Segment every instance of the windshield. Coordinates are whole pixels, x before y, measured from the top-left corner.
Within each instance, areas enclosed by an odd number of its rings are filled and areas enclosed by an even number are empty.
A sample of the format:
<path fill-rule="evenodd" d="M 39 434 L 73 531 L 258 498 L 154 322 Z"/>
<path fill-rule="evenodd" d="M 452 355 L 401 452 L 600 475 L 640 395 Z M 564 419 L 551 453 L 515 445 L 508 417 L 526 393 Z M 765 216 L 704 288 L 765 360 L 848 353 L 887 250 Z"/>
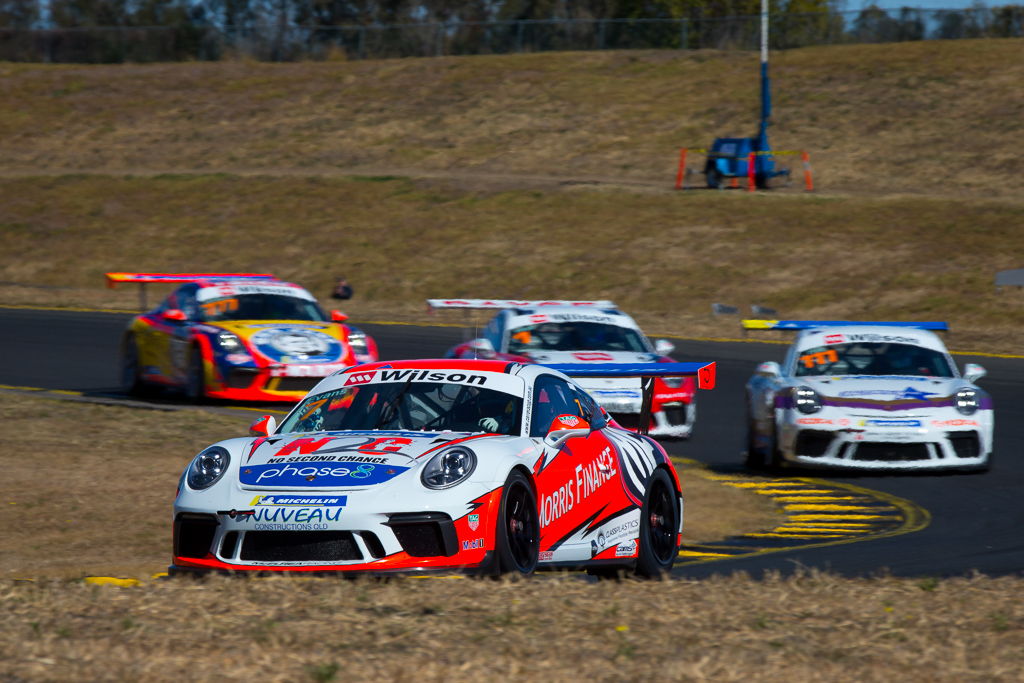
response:
<path fill-rule="evenodd" d="M 517 353 L 540 350 L 557 351 L 615 351 L 646 352 L 650 350 L 646 341 L 640 333 L 633 329 L 600 323 L 588 322 L 576 322 L 562 323 L 546 322 L 512 329 L 510 333 L 508 353 Z"/>
<path fill-rule="evenodd" d="M 794 376 L 845 375 L 888 375 L 954 377 L 954 371 L 946 356 L 941 352 L 913 345 L 890 343 L 848 343 L 808 348 L 800 352 L 796 359 Z"/>
<path fill-rule="evenodd" d="M 485 432 L 515 435 L 521 434 L 522 398 L 504 392 L 456 383 L 416 382 L 366 384 L 339 389 L 307 397 L 284 421 L 277 433 L 347 430 L 376 430 Z"/>
<path fill-rule="evenodd" d="M 284 320 L 325 321 L 326 317 L 315 302 L 296 297 L 270 294 L 242 294 L 200 302 L 201 321 L 212 322 L 234 320 Z"/>

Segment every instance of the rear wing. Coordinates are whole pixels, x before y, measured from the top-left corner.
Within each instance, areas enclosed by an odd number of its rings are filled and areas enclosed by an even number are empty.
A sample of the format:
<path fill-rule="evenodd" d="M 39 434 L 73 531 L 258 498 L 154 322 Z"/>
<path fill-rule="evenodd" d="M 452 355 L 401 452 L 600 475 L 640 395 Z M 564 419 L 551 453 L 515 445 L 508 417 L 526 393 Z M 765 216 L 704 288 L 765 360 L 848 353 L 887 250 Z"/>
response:
<path fill-rule="evenodd" d="M 741 320 L 741 327 L 744 331 L 785 330 L 800 330 L 815 329 L 833 326 L 883 326 L 909 328 L 927 330 L 948 331 L 948 323 L 937 321 L 911 322 L 891 321 L 838 321 L 790 320 Z"/>
<path fill-rule="evenodd" d="M 539 308 L 547 306 L 561 306 L 604 309 L 613 309 L 617 308 L 613 302 L 606 300 L 583 301 L 567 300 L 509 300 L 487 299 L 427 299 L 428 309 L 434 310 L 445 309 L 480 310 L 495 310 L 525 308 Z"/>
<path fill-rule="evenodd" d="M 278 280 L 275 276 L 268 274 L 236 273 L 131 273 L 111 272 L 105 274 L 108 287 L 113 288 L 122 283 L 132 283 L 140 285 L 140 305 L 143 311 L 147 309 L 145 290 L 145 285 L 151 283 L 172 284 L 205 281 L 230 280 L 246 280 L 255 281 Z"/>
<path fill-rule="evenodd" d="M 716 381 L 716 362 L 677 362 L 675 363 L 602 363 L 548 364 L 544 366 L 553 369 L 571 377 L 584 378 L 641 378 L 642 401 L 638 427 L 638 433 L 647 434 L 650 421 L 653 396 L 653 381 L 655 377 L 675 377 L 696 376 L 698 389 L 713 389 Z"/>

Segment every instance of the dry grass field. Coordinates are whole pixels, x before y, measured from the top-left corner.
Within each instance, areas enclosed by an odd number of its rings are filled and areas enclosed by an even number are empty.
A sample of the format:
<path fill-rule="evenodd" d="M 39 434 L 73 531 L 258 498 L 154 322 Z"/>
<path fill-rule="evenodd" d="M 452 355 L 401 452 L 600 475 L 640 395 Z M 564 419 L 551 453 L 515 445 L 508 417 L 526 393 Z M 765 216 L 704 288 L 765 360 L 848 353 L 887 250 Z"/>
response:
<path fill-rule="evenodd" d="M 250 680 L 273 681 L 577 681 L 747 681 L 963 683 L 1017 683 L 1024 672 L 1024 602 L 1017 600 L 1024 583 L 1020 578 L 901 579 L 841 580 L 825 573 L 755 581 L 739 576 L 699 581 L 588 583 L 568 576 L 522 581 L 408 579 L 379 583 L 313 579 L 162 581 L 129 588 L 49 581 L 33 583 L 0 582 L 0 680 L 178 681 Z"/>
<path fill-rule="evenodd" d="M 0 179 L 0 220 L 5 247 L 0 253 L 0 281 L 45 285 L 59 289 L 6 286 L 0 293 L 4 303 L 87 304 L 132 308 L 137 302 L 135 289 L 104 290 L 104 271 L 267 272 L 302 283 L 325 299 L 336 275 L 345 273 L 358 292 L 346 309 L 357 320 L 424 320 L 424 299 L 429 297 L 610 298 L 639 318 L 650 333 L 733 338 L 739 334 L 738 318 L 713 319 L 711 302 L 766 305 L 791 318 L 949 320 L 953 348 L 1020 353 L 1019 331 L 1024 320 L 1024 292 L 994 290 L 994 271 L 1024 266 L 1024 203 L 903 196 L 847 198 L 713 192 L 655 195 L 615 191 L 533 191 L 476 192 L 408 179 L 182 176 L 143 178 L 71 177 Z"/>
<path fill-rule="evenodd" d="M 6 95 L 0 102 L 0 132 L 5 144 L 0 170 L 17 173 L 62 170 L 117 173 L 147 170 L 281 173 L 328 172 L 416 175 L 442 170 L 475 181 L 505 176 L 554 177 L 671 186 L 679 147 L 705 147 L 718 135 L 753 135 L 759 114 L 756 53 L 656 51 L 558 53 L 372 61 L 271 64 L 249 62 L 134 65 L 0 65 Z M 1020 59 L 1024 39 L 918 42 L 807 48 L 777 53 L 772 56 L 775 149 L 809 149 L 824 192 L 865 195 L 905 193 L 950 197 L 1019 197 L 1024 185 L 1024 164 L 1017 148 L 1024 132 L 1024 67 Z"/>

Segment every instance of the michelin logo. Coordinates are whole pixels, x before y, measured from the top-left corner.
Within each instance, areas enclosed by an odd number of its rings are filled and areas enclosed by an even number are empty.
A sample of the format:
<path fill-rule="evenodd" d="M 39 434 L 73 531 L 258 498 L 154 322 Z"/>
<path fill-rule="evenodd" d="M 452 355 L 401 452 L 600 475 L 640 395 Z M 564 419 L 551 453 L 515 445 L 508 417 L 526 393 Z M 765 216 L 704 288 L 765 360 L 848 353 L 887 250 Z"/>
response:
<path fill-rule="evenodd" d="M 346 505 L 347 500 L 347 496 L 326 496 L 322 497 L 271 495 L 255 496 L 250 505 L 255 506 L 265 505 L 270 506 L 333 507 L 342 507 Z"/>

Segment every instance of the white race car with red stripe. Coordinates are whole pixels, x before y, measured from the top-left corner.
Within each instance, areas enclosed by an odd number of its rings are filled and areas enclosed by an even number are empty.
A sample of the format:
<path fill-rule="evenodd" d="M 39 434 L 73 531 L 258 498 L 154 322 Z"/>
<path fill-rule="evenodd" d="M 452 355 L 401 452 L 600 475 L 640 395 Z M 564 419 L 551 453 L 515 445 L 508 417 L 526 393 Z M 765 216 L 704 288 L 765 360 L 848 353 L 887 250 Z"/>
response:
<path fill-rule="evenodd" d="M 529 574 L 539 567 L 584 567 L 598 571 L 628 569 L 645 576 L 657 575 L 673 567 L 683 520 L 683 502 L 677 474 L 663 449 L 652 438 L 614 427 L 586 391 L 560 371 L 548 367 L 493 360 L 406 360 L 359 365 L 327 377 L 277 425 L 270 415 L 256 422 L 250 437 L 225 440 L 200 452 L 182 474 L 174 507 L 174 573 L 217 570 L 402 572 L 433 570 Z M 568 373 L 642 376 L 647 393 L 653 377 L 698 376 L 702 387 L 714 386 L 714 364 L 667 364 L 561 366 Z"/>
<path fill-rule="evenodd" d="M 495 358 L 526 363 L 552 364 L 567 363 L 669 363 L 675 361 L 667 355 L 675 349 L 671 342 L 661 339 L 653 343 L 645 336 L 634 319 L 621 311 L 610 301 L 576 301 L 456 300 L 432 299 L 427 303 L 432 309 L 497 310 L 478 338 L 453 347 L 446 355 L 456 358 Z M 654 437 L 687 438 L 692 434 L 697 413 L 696 390 L 691 378 L 668 377 L 655 380 L 650 423 L 644 427 Z M 642 398 L 637 378 L 603 378 L 580 380 L 582 384 L 622 427 L 637 430 Z"/>

